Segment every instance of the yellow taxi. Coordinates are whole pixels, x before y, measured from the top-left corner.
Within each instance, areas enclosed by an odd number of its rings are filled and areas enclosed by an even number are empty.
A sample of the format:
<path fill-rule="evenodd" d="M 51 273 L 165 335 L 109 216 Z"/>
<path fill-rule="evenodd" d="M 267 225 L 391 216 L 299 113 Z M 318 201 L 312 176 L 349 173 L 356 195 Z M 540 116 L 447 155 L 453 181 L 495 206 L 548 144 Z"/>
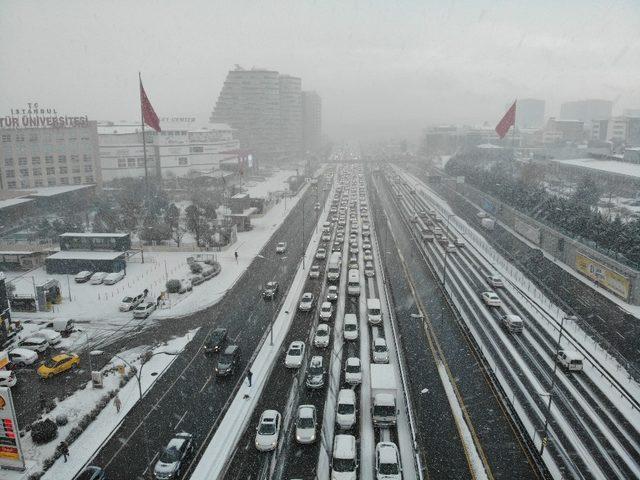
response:
<path fill-rule="evenodd" d="M 64 372 L 79 365 L 80 359 L 78 355 L 74 354 L 60 354 L 52 357 L 41 364 L 37 371 L 40 376 L 45 379 Z"/>

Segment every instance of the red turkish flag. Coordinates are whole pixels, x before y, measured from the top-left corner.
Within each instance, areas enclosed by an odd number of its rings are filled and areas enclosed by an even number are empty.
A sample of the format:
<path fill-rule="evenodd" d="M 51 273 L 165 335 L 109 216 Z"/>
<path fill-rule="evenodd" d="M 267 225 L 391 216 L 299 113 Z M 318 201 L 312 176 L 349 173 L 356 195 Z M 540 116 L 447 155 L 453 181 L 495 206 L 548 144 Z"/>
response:
<path fill-rule="evenodd" d="M 510 128 L 510 127 L 515 125 L 516 109 L 516 100 L 513 104 L 509 109 L 502 118 L 495 128 L 495 130 L 501 139 L 506 135 Z"/>
<path fill-rule="evenodd" d="M 152 128 L 157 132 L 161 131 L 159 119 L 152 106 L 147 96 L 140 78 L 140 97 L 142 113 L 142 116 L 145 124 Z"/>

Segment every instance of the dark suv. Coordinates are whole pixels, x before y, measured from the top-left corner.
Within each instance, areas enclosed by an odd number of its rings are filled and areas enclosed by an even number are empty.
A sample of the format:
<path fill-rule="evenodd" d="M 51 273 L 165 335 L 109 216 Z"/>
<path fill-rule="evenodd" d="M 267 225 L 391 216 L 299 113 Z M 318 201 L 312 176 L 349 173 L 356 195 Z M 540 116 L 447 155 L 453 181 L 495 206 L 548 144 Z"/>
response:
<path fill-rule="evenodd" d="M 215 369 L 216 374 L 220 376 L 224 376 L 232 374 L 234 372 L 239 360 L 239 347 L 236 345 L 230 345 L 225 348 L 223 353 L 219 357 Z"/>
<path fill-rule="evenodd" d="M 227 330 L 223 328 L 216 328 L 209 334 L 205 341 L 204 345 L 204 349 L 205 353 L 210 354 L 220 351 L 227 338 Z"/>

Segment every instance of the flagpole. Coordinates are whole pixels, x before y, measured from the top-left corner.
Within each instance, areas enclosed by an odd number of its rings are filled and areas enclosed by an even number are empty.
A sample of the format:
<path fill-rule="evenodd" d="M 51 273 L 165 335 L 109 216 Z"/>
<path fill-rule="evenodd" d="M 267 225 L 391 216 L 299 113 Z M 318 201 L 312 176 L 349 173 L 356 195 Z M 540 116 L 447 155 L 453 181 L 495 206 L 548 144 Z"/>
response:
<path fill-rule="evenodd" d="M 139 81 L 140 97 L 141 119 L 142 138 L 143 146 L 144 164 L 145 182 L 145 198 L 148 207 L 149 199 L 148 172 L 147 163 L 146 142 L 144 124 L 144 115 L 142 93 L 141 73 L 139 71 Z"/>

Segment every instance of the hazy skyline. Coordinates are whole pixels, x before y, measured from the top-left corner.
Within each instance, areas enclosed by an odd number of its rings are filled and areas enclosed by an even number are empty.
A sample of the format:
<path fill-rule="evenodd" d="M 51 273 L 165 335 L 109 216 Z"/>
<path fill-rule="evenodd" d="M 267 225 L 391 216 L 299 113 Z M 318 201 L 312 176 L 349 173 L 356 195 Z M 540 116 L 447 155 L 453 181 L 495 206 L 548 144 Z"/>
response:
<path fill-rule="evenodd" d="M 139 119 L 137 74 L 141 71 L 147 92 L 159 116 L 197 116 L 199 125 L 206 124 L 227 73 L 235 65 L 266 68 L 301 77 L 304 90 L 315 90 L 322 96 L 324 132 L 335 140 L 354 137 L 416 136 L 427 124 L 496 122 L 514 98 L 534 97 L 547 100 L 547 116 L 557 114 L 562 101 L 598 97 L 614 101 L 614 113 L 640 106 L 640 6 L 628 0 L 603 4 L 594 1 L 538 2 L 533 6 L 516 6 L 511 2 L 460 1 L 452 2 L 313 2 L 107 1 L 70 1 L 3 1 L 0 5 L 0 41 L 4 47 L 0 62 L 0 116 L 33 100 L 67 114 L 85 114 L 96 120 Z"/>

